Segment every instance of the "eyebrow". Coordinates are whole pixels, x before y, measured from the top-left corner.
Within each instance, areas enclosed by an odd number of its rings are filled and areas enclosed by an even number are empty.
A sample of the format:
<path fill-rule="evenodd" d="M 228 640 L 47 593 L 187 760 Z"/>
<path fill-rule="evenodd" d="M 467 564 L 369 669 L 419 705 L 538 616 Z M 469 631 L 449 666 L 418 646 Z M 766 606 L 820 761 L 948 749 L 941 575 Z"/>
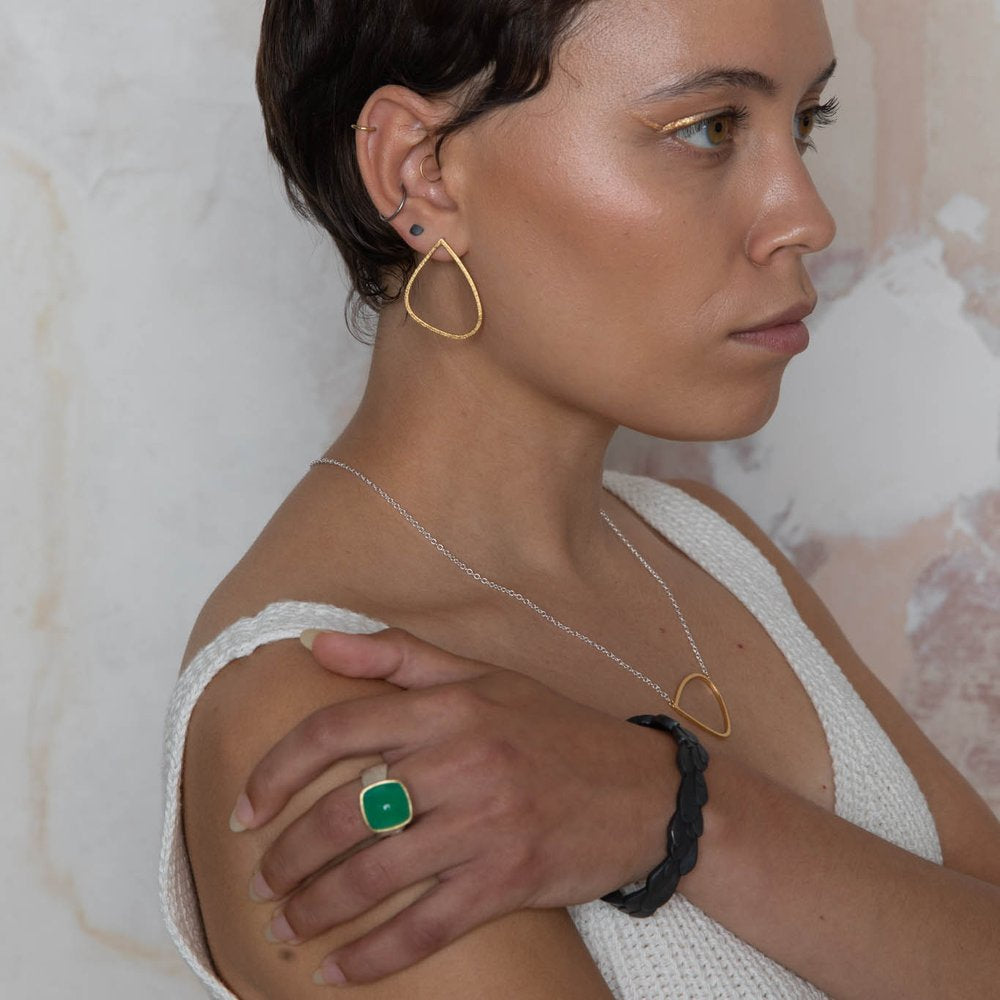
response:
<path fill-rule="evenodd" d="M 721 88 L 735 88 L 753 91 L 769 96 L 775 96 L 781 88 L 774 79 L 754 69 L 746 68 L 717 67 L 695 72 L 658 87 L 644 96 L 643 101 L 671 99 Z M 829 81 L 838 66 L 835 58 L 832 63 L 814 80 L 808 90 L 819 89 Z"/>

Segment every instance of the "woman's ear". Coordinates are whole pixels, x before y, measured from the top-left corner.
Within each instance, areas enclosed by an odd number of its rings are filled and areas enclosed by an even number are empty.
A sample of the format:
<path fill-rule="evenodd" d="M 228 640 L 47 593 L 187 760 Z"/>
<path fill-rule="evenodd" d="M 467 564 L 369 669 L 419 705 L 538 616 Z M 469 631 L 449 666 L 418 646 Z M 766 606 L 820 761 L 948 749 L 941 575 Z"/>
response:
<path fill-rule="evenodd" d="M 384 224 L 393 227 L 401 238 L 422 256 L 443 236 L 460 256 L 468 249 L 468 241 L 459 207 L 449 192 L 446 173 L 438 162 L 436 152 L 436 132 L 454 111 L 447 103 L 429 100 L 399 85 L 386 85 L 372 93 L 359 115 L 358 124 L 367 127 L 357 132 L 356 149 L 361 177 L 378 212 L 387 219 L 402 206 L 402 211 Z"/>

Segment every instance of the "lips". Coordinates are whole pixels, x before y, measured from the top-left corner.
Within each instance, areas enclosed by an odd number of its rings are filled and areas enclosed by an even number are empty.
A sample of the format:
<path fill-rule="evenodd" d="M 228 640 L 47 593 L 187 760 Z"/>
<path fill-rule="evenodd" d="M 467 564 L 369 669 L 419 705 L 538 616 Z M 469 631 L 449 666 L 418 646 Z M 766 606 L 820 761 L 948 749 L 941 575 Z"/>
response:
<path fill-rule="evenodd" d="M 730 339 L 752 348 L 790 357 L 800 353 L 809 346 L 809 332 L 802 321 L 815 310 L 815 300 L 800 303 L 773 316 L 750 329 L 735 332 L 730 335 Z"/>
<path fill-rule="evenodd" d="M 759 323 L 745 329 L 733 332 L 734 337 L 746 334 L 752 334 L 801 323 L 806 318 L 816 309 L 816 299 L 801 302 Z"/>

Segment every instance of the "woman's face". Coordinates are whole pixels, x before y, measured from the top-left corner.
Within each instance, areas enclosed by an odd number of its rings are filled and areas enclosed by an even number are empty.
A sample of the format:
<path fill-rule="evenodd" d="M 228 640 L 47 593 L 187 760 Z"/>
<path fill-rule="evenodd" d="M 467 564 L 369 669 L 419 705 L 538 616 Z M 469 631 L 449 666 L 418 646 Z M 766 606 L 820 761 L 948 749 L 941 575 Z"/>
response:
<path fill-rule="evenodd" d="M 479 348 L 507 373 L 552 399 L 639 430 L 675 439 L 722 439 L 751 434 L 771 416 L 793 345 L 776 350 L 733 333 L 771 326 L 781 313 L 808 311 L 815 298 L 802 258 L 830 244 L 836 227 L 813 186 L 804 159 L 834 53 L 820 0 L 596 0 L 560 51 L 550 84 L 540 95 L 481 121 L 450 139 L 442 160 L 459 153 L 458 185 L 468 227 L 467 265 L 480 286 L 489 326 Z"/>

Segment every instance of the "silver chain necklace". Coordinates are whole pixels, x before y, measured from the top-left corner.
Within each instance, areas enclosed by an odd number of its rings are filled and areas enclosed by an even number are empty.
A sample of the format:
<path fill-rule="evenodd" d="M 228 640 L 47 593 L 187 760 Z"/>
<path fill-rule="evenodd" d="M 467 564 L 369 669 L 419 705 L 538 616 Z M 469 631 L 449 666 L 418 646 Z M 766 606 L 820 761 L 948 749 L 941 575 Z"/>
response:
<path fill-rule="evenodd" d="M 683 678 L 672 697 L 655 681 L 602 644 L 561 621 L 528 597 L 481 574 L 462 560 L 443 544 L 394 498 L 359 470 L 339 460 L 322 458 L 311 462 L 310 467 L 322 465 L 333 466 L 351 474 L 373 491 L 415 529 L 425 540 L 474 581 L 521 604 L 564 633 L 584 643 L 651 688 L 676 712 L 704 730 L 722 738 L 729 737 L 731 730 L 730 717 L 725 703 L 710 674 L 672 590 L 623 533 L 603 509 L 600 513 L 604 521 L 640 564 L 653 578 L 667 595 L 699 667 L 699 672 L 690 674 Z M 692 680 L 704 684 L 714 696 L 722 713 L 723 726 L 721 730 L 713 728 L 680 707 L 679 702 L 685 688 Z"/>

